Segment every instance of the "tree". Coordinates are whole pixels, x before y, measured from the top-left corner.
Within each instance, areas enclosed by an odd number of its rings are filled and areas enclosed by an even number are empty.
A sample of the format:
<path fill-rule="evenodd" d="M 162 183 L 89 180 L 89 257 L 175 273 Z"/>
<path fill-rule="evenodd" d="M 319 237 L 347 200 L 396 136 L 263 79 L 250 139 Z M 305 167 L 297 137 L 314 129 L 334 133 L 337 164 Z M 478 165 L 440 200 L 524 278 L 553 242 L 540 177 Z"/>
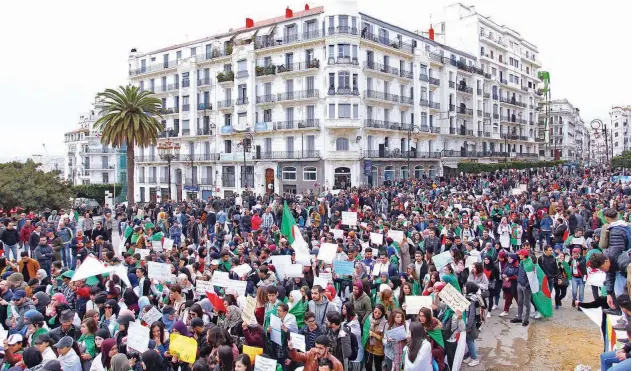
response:
<path fill-rule="evenodd" d="M 75 193 L 75 197 L 80 198 L 88 198 L 93 199 L 99 203 L 99 204 L 103 204 L 105 201 L 105 192 L 108 191 L 112 193 L 117 195 L 121 192 L 122 188 L 121 184 L 82 184 L 73 186 L 73 192 Z"/>
<path fill-rule="evenodd" d="M 613 168 L 625 168 L 630 169 L 631 167 L 631 152 L 629 151 L 623 151 L 620 155 L 612 158 L 611 160 L 611 164 Z"/>
<path fill-rule="evenodd" d="M 108 89 L 98 95 L 104 99 L 103 115 L 94 125 L 95 129 L 101 132 L 101 142 L 115 148 L 119 148 L 125 145 L 127 149 L 127 199 L 130 204 L 134 203 L 134 160 L 135 146 L 143 148 L 156 143 L 159 133 L 164 129 L 156 117 L 160 117 L 161 100 L 148 91 L 142 91 L 136 86 L 129 85 L 127 86 L 119 86 L 118 90 Z"/>
<path fill-rule="evenodd" d="M 21 207 L 28 211 L 33 210 L 41 210 L 45 208 L 56 209 L 65 208 L 70 206 L 70 199 L 73 195 L 71 184 L 60 179 L 58 171 L 46 172 L 38 169 L 41 164 L 29 160 L 25 162 L 12 162 L 0 164 L 0 207 L 6 210 L 17 207 Z"/>

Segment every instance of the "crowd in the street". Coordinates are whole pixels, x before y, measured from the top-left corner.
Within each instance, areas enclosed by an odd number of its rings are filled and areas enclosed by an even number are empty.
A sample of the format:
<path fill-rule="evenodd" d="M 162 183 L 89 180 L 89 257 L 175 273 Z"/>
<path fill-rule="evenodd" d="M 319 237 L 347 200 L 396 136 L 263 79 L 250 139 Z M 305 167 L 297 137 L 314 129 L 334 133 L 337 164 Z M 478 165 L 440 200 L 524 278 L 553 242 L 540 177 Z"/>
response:
<path fill-rule="evenodd" d="M 257 370 L 304 371 L 437 371 L 465 369 L 484 363 L 477 348 L 477 338 L 490 335 L 485 329 L 487 319 L 495 315 L 516 326 L 528 326 L 566 310 L 601 307 L 608 314 L 623 316 L 612 328 L 630 331 L 630 184 L 611 179 L 612 169 L 572 167 L 555 168 L 392 181 L 385 186 L 352 188 L 321 197 L 311 194 L 251 194 L 182 201 L 169 200 L 111 208 L 104 204 L 102 217 L 73 210 L 36 210 L 18 215 L 0 216 L 0 322 L 4 328 L 0 371 L 45 370 L 83 371 L 96 370 L 252 371 L 257 363 Z M 601 354 L 602 371 L 630 369 L 630 341 L 621 339 L 618 349 Z M 595 284 L 589 277 L 599 274 L 606 278 Z M 145 341 L 138 333 L 149 333 Z"/>

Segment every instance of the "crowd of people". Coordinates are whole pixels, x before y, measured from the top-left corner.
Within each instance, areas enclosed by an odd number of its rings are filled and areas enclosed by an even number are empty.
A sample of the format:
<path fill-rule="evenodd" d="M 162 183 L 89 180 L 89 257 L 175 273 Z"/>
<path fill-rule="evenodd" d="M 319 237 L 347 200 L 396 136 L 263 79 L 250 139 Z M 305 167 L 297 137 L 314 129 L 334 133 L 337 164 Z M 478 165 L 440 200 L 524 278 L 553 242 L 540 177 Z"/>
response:
<path fill-rule="evenodd" d="M 605 313 L 623 316 L 613 327 L 630 331 L 630 184 L 612 179 L 609 168 L 557 168 L 395 181 L 380 187 L 347 189 L 320 199 L 315 195 L 240 195 L 229 198 L 212 197 L 204 201 L 164 201 L 109 210 L 106 204 L 102 218 L 95 221 L 89 212 L 81 217 L 74 210 L 36 211 L 15 217 L 3 215 L 0 221 L 0 245 L 5 255 L 0 260 L 0 321 L 4 328 L 1 370 L 153 370 L 240 371 L 267 370 L 276 362 L 276 370 L 334 371 L 445 371 L 477 366 L 481 363 L 476 343 L 491 316 L 507 317 L 507 321 L 521 327 L 561 311 L 570 285 L 572 309 L 602 307 Z M 630 369 L 630 340 L 618 350 L 601 354 L 602 370 Z M 86 276 L 88 260 L 95 258 L 104 266 L 119 268 Z M 137 350 L 137 334 L 127 331 L 138 325 L 148 328 L 149 340 Z M 584 297 L 588 277 L 601 271 L 606 280 L 591 286 L 592 301 Z M 196 344 L 192 357 L 183 350 L 179 336 Z M 152 267 L 167 265 L 170 274 L 159 273 Z"/>

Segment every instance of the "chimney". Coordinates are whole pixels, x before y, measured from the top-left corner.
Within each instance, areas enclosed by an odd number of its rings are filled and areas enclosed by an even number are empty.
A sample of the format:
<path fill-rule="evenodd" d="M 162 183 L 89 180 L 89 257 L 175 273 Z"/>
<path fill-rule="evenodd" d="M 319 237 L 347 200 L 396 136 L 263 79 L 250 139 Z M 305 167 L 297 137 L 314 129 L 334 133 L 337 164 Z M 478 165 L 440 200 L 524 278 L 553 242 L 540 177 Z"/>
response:
<path fill-rule="evenodd" d="M 433 27 L 432 26 L 431 24 L 428 32 L 429 38 L 430 40 L 434 40 L 434 36 L 435 36 Z"/>
<path fill-rule="evenodd" d="M 286 9 L 285 16 L 285 18 L 291 18 L 293 17 L 293 13 L 291 9 L 290 10 L 289 5 Z"/>
<path fill-rule="evenodd" d="M 308 11 L 310 9 L 308 4 L 305 4 L 305 11 Z"/>
<path fill-rule="evenodd" d="M 254 27 L 254 23 L 253 19 L 249 18 L 246 18 L 246 26 L 244 27 L 249 28 L 250 28 Z"/>

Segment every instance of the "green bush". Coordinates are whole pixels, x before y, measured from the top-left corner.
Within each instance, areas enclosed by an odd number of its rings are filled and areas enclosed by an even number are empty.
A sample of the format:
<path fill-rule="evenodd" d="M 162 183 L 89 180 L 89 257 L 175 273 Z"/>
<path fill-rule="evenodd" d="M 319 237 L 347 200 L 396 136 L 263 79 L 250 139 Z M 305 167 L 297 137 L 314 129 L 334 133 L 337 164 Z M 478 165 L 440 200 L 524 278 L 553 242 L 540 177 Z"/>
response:
<path fill-rule="evenodd" d="M 105 192 L 109 191 L 118 195 L 122 192 L 122 184 L 86 184 L 84 185 L 75 185 L 72 189 L 75 194 L 75 198 L 88 198 L 93 199 L 102 204 L 105 200 Z"/>
<path fill-rule="evenodd" d="M 467 173 L 475 173 L 492 172 L 504 169 L 514 169 L 519 170 L 531 168 L 542 168 L 558 166 L 564 163 L 564 161 L 541 161 L 533 162 L 511 161 L 513 162 L 489 163 L 490 164 L 482 163 L 466 162 L 458 163 L 457 167 L 459 171 Z"/>
<path fill-rule="evenodd" d="M 623 151 L 620 156 L 613 157 L 611 160 L 611 166 L 614 168 L 625 168 L 630 169 L 631 167 L 631 152 L 629 151 Z"/>

